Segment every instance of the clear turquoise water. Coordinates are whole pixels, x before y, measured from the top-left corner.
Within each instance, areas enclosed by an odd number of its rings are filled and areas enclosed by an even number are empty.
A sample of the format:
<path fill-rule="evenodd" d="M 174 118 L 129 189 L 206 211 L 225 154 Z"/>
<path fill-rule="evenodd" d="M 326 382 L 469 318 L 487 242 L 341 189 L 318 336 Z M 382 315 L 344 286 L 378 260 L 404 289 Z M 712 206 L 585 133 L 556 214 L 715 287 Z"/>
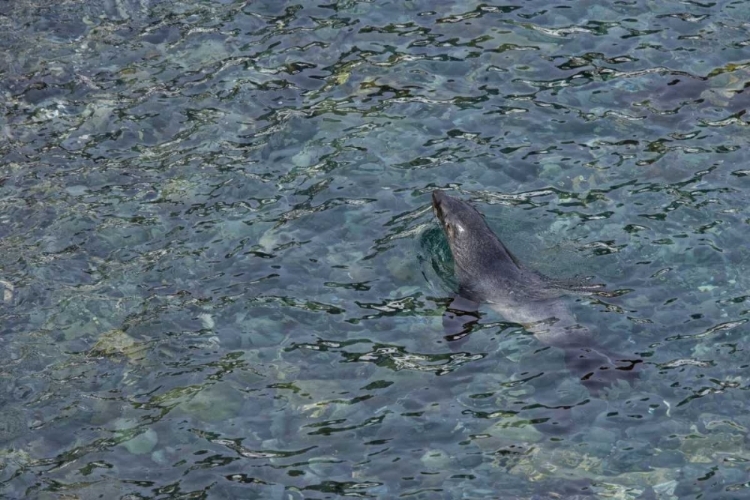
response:
<path fill-rule="evenodd" d="M 749 164 L 750 2 L 667 1 L 477 3 L 473 2 L 236 2 L 121 0 L 84 2 L 21 0 L 0 4 L 0 346 L 0 494 L 6 498 L 222 498 L 299 499 L 342 498 L 748 498 L 748 282 Z M 591 275 L 608 284 L 609 297 L 569 299 L 578 318 L 611 350 L 646 360 L 640 380 L 594 396 L 566 371 L 559 351 L 544 348 L 523 329 L 486 310 L 478 329 L 462 344 L 445 342 L 441 317 L 452 284 L 449 249 L 429 209 L 429 191 L 439 186 L 475 203 L 505 242 L 527 264 L 553 276 Z"/>

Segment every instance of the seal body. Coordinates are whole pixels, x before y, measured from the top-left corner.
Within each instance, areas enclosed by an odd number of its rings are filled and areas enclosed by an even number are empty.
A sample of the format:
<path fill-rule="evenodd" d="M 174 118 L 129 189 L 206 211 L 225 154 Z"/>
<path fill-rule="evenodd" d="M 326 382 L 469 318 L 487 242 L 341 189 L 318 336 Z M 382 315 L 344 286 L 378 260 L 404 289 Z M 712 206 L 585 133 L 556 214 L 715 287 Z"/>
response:
<path fill-rule="evenodd" d="M 524 266 L 504 245 L 486 223 L 485 219 L 471 204 L 448 195 L 442 191 L 437 190 L 432 193 L 433 210 L 444 231 L 454 258 L 455 271 L 459 286 L 458 295 L 461 301 L 477 304 L 486 303 L 508 321 L 520 324 L 544 344 L 564 349 L 569 366 L 574 366 L 577 373 L 589 379 L 597 366 L 601 371 L 610 369 L 631 370 L 635 362 L 629 361 L 630 367 L 616 367 L 608 354 L 596 347 L 590 331 L 577 323 L 561 296 L 567 292 L 580 293 L 591 293 L 602 286 L 588 284 L 584 282 L 554 280 Z"/>

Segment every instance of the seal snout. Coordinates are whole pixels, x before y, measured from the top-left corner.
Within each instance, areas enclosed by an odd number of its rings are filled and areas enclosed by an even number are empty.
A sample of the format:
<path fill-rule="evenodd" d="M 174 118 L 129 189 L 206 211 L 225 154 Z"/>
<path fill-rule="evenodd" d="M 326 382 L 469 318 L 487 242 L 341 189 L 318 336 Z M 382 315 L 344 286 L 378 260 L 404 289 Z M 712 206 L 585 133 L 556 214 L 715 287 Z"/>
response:
<path fill-rule="evenodd" d="M 444 216 L 442 208 L 442 203 L 446 196 L 441 190 L 434 190 L 432 193 L 432 204 L 433 210 L 437 218 L 442 221 Z"/>
<path fill-rule="evenodd" d="M 443 196 L 442 191 L 438 190 L 433 190 L 432 193 L 432 200 L 433 206 L 435 206 L 439 205 L 441 197 Z"/>

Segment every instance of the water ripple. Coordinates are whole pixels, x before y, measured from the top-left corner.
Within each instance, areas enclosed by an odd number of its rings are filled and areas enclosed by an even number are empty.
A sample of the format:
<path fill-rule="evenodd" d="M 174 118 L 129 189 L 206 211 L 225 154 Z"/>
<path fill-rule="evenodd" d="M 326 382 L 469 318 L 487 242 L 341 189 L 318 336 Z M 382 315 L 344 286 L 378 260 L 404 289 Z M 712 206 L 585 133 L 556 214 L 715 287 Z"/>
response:
<path fill-rule="evenodd" d="M 0 5 L 0 317 L 7 360 L 0 373 L 0 490 L 5 497 L 178 497 L 492 497 L 502 484 L 503 498 L 658 495 L 721 497 L 747 488 L 736 467 L 744 451 L 747 330 L 748 119 L 747 3 L 733 1 L 589 4 L 447 2 L 439 7 L 425 0 L 385 5 L 372 2 L 297 3 L 122 0 L 83 3 L 24 0 Z M 608 288 L 594 296 L 568 300 L 572 310 L 607 349 L 647 360 L 640 380 L 592 396 L 565 369 L 560 351 L 542 348 L 523 329 L 484 309 L 469 335 L 445 336 L 441 319 L 454 285 L 450 252 L 430 210 L 430 191 L 440 188 L 473 201 L 518 258 L 556 278 L 595 274 Z"/>

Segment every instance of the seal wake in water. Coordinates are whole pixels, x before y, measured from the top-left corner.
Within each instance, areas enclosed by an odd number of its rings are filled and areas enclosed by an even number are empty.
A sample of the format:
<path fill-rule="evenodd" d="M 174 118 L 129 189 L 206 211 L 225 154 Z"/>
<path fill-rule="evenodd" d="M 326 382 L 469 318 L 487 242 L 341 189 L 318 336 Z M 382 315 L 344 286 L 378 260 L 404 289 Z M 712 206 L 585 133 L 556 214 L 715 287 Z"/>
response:
<path fill-rule="evenodd" d="M 476 311 L 480 303 L 486 303 L 508 321 L 521 324 L 544 344 L 565 350 L 566 367 L 591 390 L 595 391 L 619 378 L 635 378 L 634 368 L 640 360 L 620 362 L 596 345 L 589 330 L 578 324 L 561 297 L 565 293 L 591 293 L 600 286 L 554 280 L 524 266 L 504 245 L 487 225 L 482 215 L 471 204 L 449 196 L 439 189 L 432 192 L 433 209 L 446 235 L 454 260 L 456 277 L 459 285 L 458 293 L 444 317 L 453 329 L 453 340 L 467 335 L 478 318 Z"/>

